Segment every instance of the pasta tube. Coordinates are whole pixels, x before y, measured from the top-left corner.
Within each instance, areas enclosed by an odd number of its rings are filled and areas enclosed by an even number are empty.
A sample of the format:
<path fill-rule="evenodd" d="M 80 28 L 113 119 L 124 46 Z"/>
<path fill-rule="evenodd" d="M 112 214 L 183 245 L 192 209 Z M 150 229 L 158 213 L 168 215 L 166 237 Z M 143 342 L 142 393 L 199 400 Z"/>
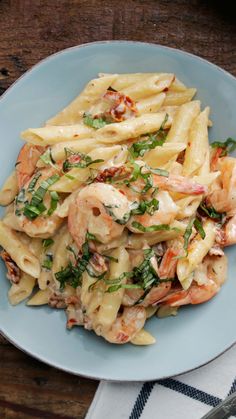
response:
<path fill-rule="evenodd" d="M 103 297 L 102 301 L 97 317 L 96 322 L 101 326 L 103 330 L 109 329 L 109 328 L 115 320 L 122 301 L 124 290 L 122 288 L 112 293 L 105 293 Z M 124 247 L 120 247 L 112 252 L 112 256 L 118 259 L 119 262 L 111 261 L 110 267 L 110 271 L 109 275 L 111 279 L 117 278 L 124 272 L 130 271 L 130 266 L 129 255 L 127 251 L 126 251 Z M 125 280 L 124 278 L 123 284 Z"/>
<path fill-rule="evenodd" d="M 168 74 L 163 73 L 163 74 L 151 76 L 132 85 L 120 91 L 134 100 L 138 100 L 148 96 L 150 96 L 156 93 L 158 93 L 168 88 L 172 82 L 174 78 L 174 74 Z"/>
<path fill-rule="evenodd" d="M 161 126 L 166 117 L 165 113 L 159 112 L 161 113 L 151 113 L 145 114 L 133 119 L 123 121 L 123 122 L 107 125 L 97 130 L 95 134 L 95 138 L 99 141 L 105 143 L 113 143 L 126 140 L 132 138 L 134 138 L 147 133 L 151 133 L 157 131 Z M 166 123 L 165 128 L 170 127 L 172 120 L 169 115 Z"/>
<path fill-rule="evenodd" d="M 131 340 L 130 342 L 135 345 L 148 345 L 156 343 L 156 339 L 147 331 L 145 329 L 141 329 Z"/>
<path fill-rule="evenodd" d="M 82 138 L 88 138 L 93 136 L 93 129 L 83 124 L 76 124 L 78 125 L 48 127 L 38 128 L 30 128 L 25 131 L 21 132 L 21 138 L 26 141 L 32 144 L 42 146 L 51 145 L 62 142 L 74 141 L 78 140 Z"/>
<path fill-rule="evenodd" d="M 215 241 L 216 233 L 216 229 L 215 224 L 212 220 L 206 220 L 203 226 L 205 233 L 205 238 L 202 240 L 199 234 L 192 242 L 189 247 L 187 256 L 179 260 L 177 266 L 177 272 L 178 278 L 182 285 L 184 289 L 188 289 L 191 284 L 193 277 L 191 275 L 195 268 L 201 263 L 203 259 L 207 254 L 213 245 Z"/>
<path fill-rule="evenodd" d="M 204 111 L 199 114 L 194 120 L 190 130 L 188 142 L 188 146 L 185 153 L 185 157 L 183 165 L 183 173 L 186 177 L 197 173 L 197 171 L 203 164 L 207 155 L 209 145 L 208 144 L 208 128 L 209 106 Z"/>
<path fill-rule="evenodd" d="M 9 205 L 14 199 L 18 192 L 18 187 L 16 173 L 14 170 L 12 173 L 7 179 L 2 187 L 0 191 L 0 205 L 5 206 Z"/>
<path fill-rule="evenodd" d="M 8 296 L 9 300 L 12 305 L 16 305 L 18 304 L 30 296 L 32 292 L 35 285 L 35 278 L 25 273 L 22 273 L 21 278 L 19 283 L 13 284 L 12 285 L 8 293 Z"/>
<path fill-rule="evenodd" d="M 8 227 L 4 225 L 2 221 L 0 221 L 0 245 L 8 252 L 11 257 L 22 271 L 30 275 L 35 278 L 38 278 L 40 274 L 40 265 L 39 260 L 35 257 L 33 253 L 29 251 L 28 247 L 21 242 L 18 238 L 17 233 L 16 233 Z"/>
<path fill-rule="evenodd" d="M 170 130 L 169 131 L 167 137 L 167 142 L 179 142 L 187 144 L 189 133 L 190 128 L 195 117 L 199 114 L 200 110 L 200 101 L 192 101 L 181 106 L 175 117 Z"/>
<path fill-rule="evenodd" d="M 47 121 L 47 125 L 68 125 L 77 124 L 82 119 L 83 113 L 89 110 L 91 106 L 95 104 L 112 84 L 116 80 L 117 76 L 116 74 L 112 74 L 101 78 L 91 80 L 85 87 L 78 97 L 77 97 L 64 109 L 55 116 Z"/>

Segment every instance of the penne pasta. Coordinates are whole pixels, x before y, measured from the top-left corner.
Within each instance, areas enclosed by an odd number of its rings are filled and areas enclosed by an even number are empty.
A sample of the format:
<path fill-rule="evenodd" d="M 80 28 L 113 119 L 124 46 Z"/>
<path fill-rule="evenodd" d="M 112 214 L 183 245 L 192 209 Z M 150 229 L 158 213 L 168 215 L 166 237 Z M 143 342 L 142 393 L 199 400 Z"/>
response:
<path fill-rule="evenodd" d="M 39 306 L 48 304 L 49 299 L 50 295 L 50 290 L 48 289 L 44 289 L 46 290 L 40 290 L 35 293 L 30 299 L 27 303 L 28 306 Z"/>
<path fill-rule="evenodd" d="M 166 94 L 166 97 L 164 102 L 164 106 L 171 106 L 182 105 L 190 101 L 195 95 L 197 91 L 195 88 L 190 88 L 183 91 L 173 91 L 169 90 Z"/>
<path fill-rule="evenodd" d="M 13 306 L 18 304 L 23 301 L 30 296 L 32 292 L 35 285 L 35 278 L 25 273 L 22 273 L 19 283 L 14 283 L 12 284 L 10 289 L 8 292 L 8 297 L 10 302 Z"/>
<path fill-rule="evenodd" d="M 102 300 L 101 305 L 98 312 L 96 320 L 97 324 L 104 330 L 109 329 L 115 320 L 117 316 L 118 311 L 120 307 L 124 293 L 124 289 L 122 288 L 112 293 L 105 293 Z M 128 272 L 130 269 L 129 255 L 124 247 L 120 247 L 112 252 L 111 256 L 117 259 L 119 262 L 113 261 L 111 262 L 110 267 L 109 277 L 112 279 L 117 278 L 125 272 Z M 125 277 L 122 281 L 123 285 L 126 281 Z"/>
<path fill-rule="evenodd" d="M 196 267 L 201 264 L 201 262 L 213 245 L 215 240 L 216 234 L 216 227 L 213 221 L 207 220 L 203 225 L 205 233 L 205 237 L 203 240 L 198 234 L 197 236 L 190 245 L 187 256 L 179 260 L 177 266 L 177 272 L 178 278 L 181 284 L 184 289 L 188 289 L 193 279 L 193 275 L 191 275 Z"/>
<path fill-rule="evenodd" d="M 86 153 L 87 154 L 95 148 L 103 147 L 107 146 L 97 142 L 95 139 L 94 139 L 87 138 L 76 141 L 60 142 L 53 145 L 52 144 L 51 150 L 51 154 L 52 158 L 55 162 L 59 162 L 65 159 L 66 157 L 66 153 L 65 149 L 69 149 L 74 152 Z M 38 167 L 46 166 L 45 165 L 42 160 L 39 160 L 37 166 Z"/>
<path fill-rule="evenodd" d="M 170 130 L 169 131 L 167 137 L 167 142 L 179 142 L 187 144 L 189 136 L 189 132 L 193 121 L 200 112 L 200 101 L 194 101 L 185 104 L 180 107 L 175 117 Z"/>
<path fill-rule="evenodd" d="M 131 343 L 135 345 L 148 345 L 156 343 L 156 339 L 147 331 L 143 329 L 142 329 L 131 339 Z"/>
<path fill-rule="evenodd" d="M 161 146 L 154 148 L 156 149 L 151 150 L 145 154 L 144 159 L 144 160 L 149 166 L 154 167 L 161 167 L 165 164 L 170 162 L 170 160 L 174 160 L 177 158 L 178 154 L 185 150 L 187 144 L 183 143 L 166 143 Z"/>
<path fill-rule="evenodd" d="M 138 114 L 141 115 L 147 113 L 153 113 L 158 111 L 161 107 L 162 106 L 165 99 L 165 93 L 158 93 L 156 94 L 143 99 L 141 99 L 136 103 L 137 111 L 138 109 Z"/>
<path fill-rule="evenodd" d="M 9 177 L 7 179 L 2 187 L 0 191 L 0 205 L 2 206 L 6 206 L 10 204 L 14 199 L 18 192 L 18 186 L 17 182 L 16 173 L 14 170 Z"/>
<path fill-rule="evenodd" d="M 30 128 L 25 131 L 21 132 L 21 138 L 26 141 L 32 144 L 42 146 L 52 145 L 58 143 L 72 141 L 77 141 L 84 138 L 90 138 L 93 134 L 93 129 L 81 123 L 81 124 L 66 126 L 57 126 L 38 128 Z"/>
<path fill-rule="evenodd" d="M 29 251 L 28 247 L 21 242 L 18 237 L 16 233 L 8 227 L 4 225 L 2 221 L 0 221 L 0 244 L 7 252 L 19 267 L 21 270 L 34 278 L 38 278 L 40 274 L 40 265 L 38 260 L 33 253 Z"/>
<path fill-rule="evenodd" d="M 151 113 L 142 115 L 136 118 L 118 123 L 111 124 L 97 130 L 95 137 L 98 141 L 105 143 L 114 143 L 137 137 L 144 134 L 151 133 L 156 131 L 160 128 L 162 124 L 165 119 L 166 113 Z M 170 127 L 172 122 L 169 116 L 165 125 L 166 128 Z"/>
<path fill-rule="evenodd" d="M 188 145 L 186 149 L 184 161 L 183 166 L 183 175 L 188 176 L 198 173 L 197 172 L 203 165 L 208 152 L 208 127 L 209 107 L 208 107 L 196 117 L 191 126 L 189 134 Z"/>
<path fill-rule="evenodd" d="M 128 96 L 135 101 L 155 94 L 161 92 L 166 89 L 170 86 L 174 78 L 174 74 L 170 74 L 166 74 L 154 75 L 146 78 L 121 90 L 121 92 Z"/>
<path fill-rule="evenodd" d="M 122 150 L 122 146 L 118 145 L 115 145 L 111 147 L 103 147 L 97 148 L 91 151 L 88 155 L 93 160 L 102 160 L 98 162 L 91 165 L 87 168 L 75 168 L 71 169 L 68 173 L 64 174 L 53 186 L 48 189 L 53 190 L 59 192 L 69 193 L 74 191 L 78 189 L 91 175 L 91 169 L 101 168 L 104 162 L 116 157 Z"/>
<path fill-rule="evenodd" d="M 104 77 L 92 80 L 89 82 L 79 96 L 74 99 L 69 105 L 55 116 L 47 121 L 47 125 L 71 125 L 76 124 L 81 121 L 83 116 L 84 112 L 88 111 L 92 105 L 97 102 L 106 91 L 113 83 L 116 79 L 118 75 L 112 74 Z"/>

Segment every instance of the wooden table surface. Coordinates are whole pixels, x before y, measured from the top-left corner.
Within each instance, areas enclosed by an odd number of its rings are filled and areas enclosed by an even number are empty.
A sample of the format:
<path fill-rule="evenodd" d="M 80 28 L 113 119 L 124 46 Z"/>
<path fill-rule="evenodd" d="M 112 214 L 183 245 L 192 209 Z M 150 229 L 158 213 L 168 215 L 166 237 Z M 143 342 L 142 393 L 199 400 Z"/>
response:
<path fill-rule="evenodd" d="M 236 75 L 236 26 L 229 0 L 222 1 L 154 0 L 44 0 L 0 0 L 0 95 L 4 92 L 17 78 L 33 65 L 43 58 L 59 50 L 78 44 L 100 40 L 119 39 L 153 42 L 178 48 L 200 55 Z M 0 337 L 0 418 L 59 418 L 84 418 L 98 384 L 97 382 L 67 374 L 45 365 L 24 354 Z"/>

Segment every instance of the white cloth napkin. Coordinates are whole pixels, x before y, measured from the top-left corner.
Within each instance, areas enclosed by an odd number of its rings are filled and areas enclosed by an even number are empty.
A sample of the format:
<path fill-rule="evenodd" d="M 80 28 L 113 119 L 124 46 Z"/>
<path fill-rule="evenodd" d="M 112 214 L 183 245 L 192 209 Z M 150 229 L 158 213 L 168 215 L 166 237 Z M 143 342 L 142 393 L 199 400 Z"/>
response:
<path fill-rule="evenodd" d="M 223 399 L 236 390 L 236 344 L 233 347 L 221 356 L 207 365 L 187 374 L 180 375 L 176 377 L 167 379 L 143 383 L 122 383 L 101 381 L 87 415 L 85 419 L 195 419 L 199 419 L 214 407 L 220 403 Z"/>

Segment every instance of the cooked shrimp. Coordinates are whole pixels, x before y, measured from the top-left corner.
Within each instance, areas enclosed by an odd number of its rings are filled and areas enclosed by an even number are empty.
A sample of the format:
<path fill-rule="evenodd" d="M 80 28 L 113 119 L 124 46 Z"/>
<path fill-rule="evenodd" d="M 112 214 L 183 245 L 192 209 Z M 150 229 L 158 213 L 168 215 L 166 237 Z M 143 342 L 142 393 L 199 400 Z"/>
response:
<path fill-rule="evenodd" d="M 108 342 L 118 344 L 123 344 L 129 342 L 143 327 L 145 323 L 146 319 L 146 311 L 144 307 L 140 306 L 130 307 L 124 308 L 123 312 L 115 321 L 109 331 L 97 331 L 95 330 L 97 334 L 101 334 Z"/>
<path fill-rule="evenodd" d="M 168 282 L 162 282 L 156 286 L 154 286 L 146 296 L 143 301 L 143 302 L 139 303 L 143 306 L 146 307 L 150 305 L 154 305 L 156 304 L 169 293 L 172 284 L 171 281 L 166 281 Z"/>
<path fill-rule="evenodd" d="M 161 263 L 158 269 L 158 273 L 160 278 L 162 279 L 169 278 L 174 278 L 175 276 L 178 259 L 177 258 L 178 254 L 179 254 L 178 250 L 172 249 L 173 248 L 168 248 L 163 257 L 161 261 Z"/>
<path fill-rule="evenodd" d="M 236 244 L 236 215 L 235 215 L 225 224 L 224 229 L 224 236 L 223 234 L 224 239 L 222 244 L 224 245 L 222 246 L 230 246 L 228 245 Z"/>
<path fill-rule="evenodd" d="M 64 221 L 54 213 L 50 216 L 45 212 L 36 218 L 31 220 L 24 215 L 23 210 L 26 201 L 30 202 L 32 196 L 30 192 L 28 192 L 28 187 L 35 175 L 33 175 L 24 185 L 24 187 L 21 191 L 24 197 L 23 201 L 17 199 L 15 203 L 15 212 L 18 213 L 17 218 L 17 222 L 19 227 L 19 231 L 25 232 L 28 236 L 33 237 L 46 238 L 50 237 L 54 234 L 61 224 Z M 35 191 L 39 187 L 42 182 L 47 179 L 54 174 L 55 170 L 52 168 L 44 168 L 46 169 L 41 169 L 38 175 L 40 174 L 34 187 Z M 45 195 L 43 203 L 47 210 L 50 208 L 50 204 L 51 200 L 50 194 L 47 192 Z"/>
<path fill-rule="evenodd" d="M 131 98 L 127 96 L 122 93 L 113 91 L 107 91 L 103 97 L 107 101 L 112 103 L 112 106 L 107 113 L 112 116 L 113 120 L 117 122 L 120 122 L 124 120 L 128 119 L 137 114 L 137 109 L 135 103 Z"/>
<path fill-rule="evenodd" d="M 98 240 L 103 243 L 107 243 L 112 240 L 121 236 L 125 226 L 118 223 L 123 221 L 124 215 L 130 212 L 130 204 L 125 196 L 111 185 L 100 183 L 95 184 L 91 184 L 83 188 L 79 193 L 75 201 L 70 204 L 68 218 L 68 228 L 78 247 L 80 249 L 86 238 L 86 233 L 88 232 L 95 235 Z"/>
<path fill-rule="evenodd" d="M 168 177 L 157 175 L 153 175 L 153 180 L 155 188 L 156 186 L 160 188 L 161 189 L 173 192 L 178 192 L 183 194 L 194 195 L 199 195 L 204 194 L 208 191 L 207 190 L 205 186 L 195 182 L 190 179 L 186 177 L 175 174 L 170 173 Z"/>
<path fill-rule="evenodd" d="M 38 159 L 45 149 L 44 147 L 39 146 L 35 146 L 27 144 L 24 144 L 24 145 L 21 149 L 17 159 L 16 166 L 16 170 L 17 178 L 19 189 L 20 189 L 29 181 L 35 170 Z"/>
<path fill-rule="evenodd" d="M 153 182 L 153 187 L 158 187 L 160 190 L 172 192 L 178 192 L 183 194 L 192 195 L 201 195 L 207 193 L 207 187 L 192 180 L 186 177 L 176 174 L 170 173 L 168 177 L 154 174 L 151 175 Z M 136 181 L 132 182 L 132 189 L 122 185 L 120 188 L 130 200 L 135 200 L 135 195 L 137 198 L 137 193 L 141 193 L 143 188 L 145 187 L 144 179 L 140 178 Z M 149 173 L 148 168 L 143 169 L 143 174 Z M 136 163 L 144 164 L 143 163 L 136 161 Z M 137 192 L 132 191 L 137 189 Z"/>
<path fill-rule="evenodd" d="M 225 256 L 207 256 L 203 263 L 206 269 L 205 280 L 203 284 L 199 285 L 194 281 L 188 290 L 178 290 L 168 295 L 159 302 L 168 305 L 172 307 L 176 307 L 189 304 L 199 304 L 207 301 L 214 297 L 219 291 L 226 278 L 227 264 L 227 260 Z"/>
<path fill-rule="evenodd" d="M 207 197 L 207 202 L 215 208 L 218 212 L 222 212 L 233 213 L 236 209 L 236 159 L 231 157 L 224 157 L 219 159 L 217 166 L 217 169 L 221 171 L 220 181 L 221 183 L 219 187 L 211 192 Z"/>
<path fill-rule="evenodd" d="M 152 288 L 144 298 L 144 299 L 140 301 L 140 305 L 147 307 L 154 304 L 158 302 L 158 300 L 162 298 L 167 295 L 170 290 L 171 286 L 171 281 L 166 281 L 168 282 L 163 282 Z M 137 303 L 138 300 L 141 299 L 145 292 L 143 289 L 138 289 L 133 288 L 129 289 L 126 289 L 123 298 L 122 304 L 126 306 L 131 306 Z M 138 266 L 143 260 L 143 250 L 136 250 L 128 252 L 130 253 L 131 266 Z M 154 255 L 150 260 L 153 270 L 159 275 L 159 269 L 157 264 L 157 260 Z"/>
<path fill-rule="evenodd" d="M 178 207 L 172 199 L 167 191 L 159 191 L 155 198 L 159 201 L 159 208 L 155 211 L 153 215 L 146 213 L 142 215 L 138 215 L 132 216 L 127 225 L 127 226 L 132 232 L 141 232 L 131 224 L 135 221 L 138 222 L 145 227 L 149 227 L 153 225 L 165 224 L 169 224 L 173 222 L 177 213 L 179 209 Z"/>

